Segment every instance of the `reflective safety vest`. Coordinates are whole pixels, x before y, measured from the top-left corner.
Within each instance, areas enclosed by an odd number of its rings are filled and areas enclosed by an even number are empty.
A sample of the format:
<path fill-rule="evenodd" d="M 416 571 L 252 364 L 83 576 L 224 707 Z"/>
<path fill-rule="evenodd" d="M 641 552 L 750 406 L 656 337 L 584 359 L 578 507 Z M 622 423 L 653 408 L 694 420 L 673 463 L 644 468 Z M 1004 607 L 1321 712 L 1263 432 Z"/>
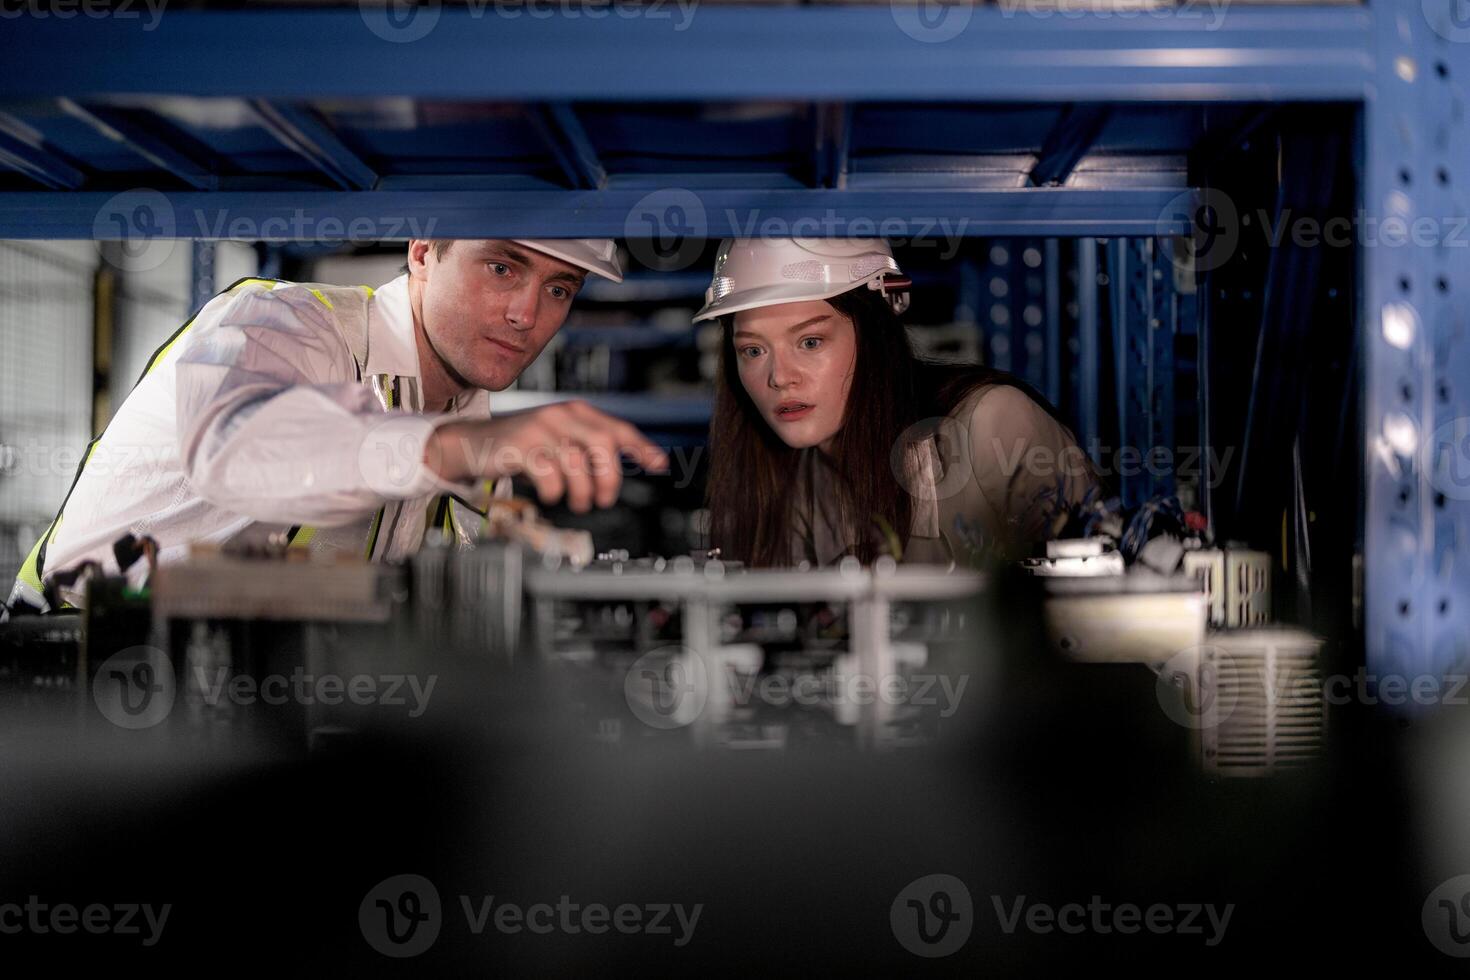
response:
<path fill-rule="evenodd" d="M 365 378 L 363 373 L 367 358 L 369 309 L 374 291 L 369 287 L 344 287 L 320 284 L 294 283 L 278 279 L 247 277 L 237 281 L 210 300 L 254 286 L 272 290 L 295 287 L 307 289 L 331 314 L 353 357 L 357 380 L 369 384 L 386 411 L 401 406 L 400 378 L 388 375 Z M 20 600 L 43 609 L 49 606 L 44 596 L 45 563 L 47 547 L 62 522 L 66 506 L 95 448 L 105 433 L 105 429 L 88 443 L 72 483 L 54 519 L 27 555 L 7 603 L 11 605 Z M 205 307 L 201 307 L 150 356 L 134 387 L 156 367 L 192 326 Z M 441 495 L 433 506 L 433 520 L 428 526 L 442 528 L 452 539 L 460 535 L 448 495 Z M 379 508 L 371 524 L 364 556 L 370 560 L 382 557 L 377 553 L 380 531 L 387 505 Z M 297 525 L 287 531 L 288 548 L 306 548 L 317 532 L 314 527 Z"/>

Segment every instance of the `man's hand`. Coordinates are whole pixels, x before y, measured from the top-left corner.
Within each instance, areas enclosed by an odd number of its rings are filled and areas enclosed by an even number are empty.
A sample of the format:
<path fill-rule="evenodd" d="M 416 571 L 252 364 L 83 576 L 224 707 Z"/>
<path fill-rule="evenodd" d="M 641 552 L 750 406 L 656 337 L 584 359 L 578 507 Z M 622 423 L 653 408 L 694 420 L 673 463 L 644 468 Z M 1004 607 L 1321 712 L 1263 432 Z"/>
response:
<path fill-rule="evenodd" d="M 593 505 L 610 508 L 617 500 L 622 478 L 620 454 L 626 454 L 646 469 L 662 473 L 668 466 L 667 456 L 632 425 L 596 410 L 584 402 L 571 401 L 490 419 L 455 422 L 438 427 L 426 445 L 424 462 L 443 479 L 460 484 L 524 473 L 533 483 L 543 504 L 553 504 L 565 495 L 571 510 L 584 513 Z"/>

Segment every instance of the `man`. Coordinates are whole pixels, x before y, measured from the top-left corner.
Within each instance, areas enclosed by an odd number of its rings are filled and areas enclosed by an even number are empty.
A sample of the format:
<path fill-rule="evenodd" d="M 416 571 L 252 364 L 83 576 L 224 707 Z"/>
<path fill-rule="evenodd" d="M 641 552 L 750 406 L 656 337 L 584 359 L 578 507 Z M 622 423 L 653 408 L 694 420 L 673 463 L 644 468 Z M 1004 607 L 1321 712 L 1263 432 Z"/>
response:
<path fill-rule="evenodd" d="M 561 404 L 491 420 L 487 392 L 508 388 L 560 328 L 587 273 L 622 281 L 613 241 L 585 239 L 415 240 L 408 244 L 408 272 L 378 290 L 246 279 L 213 299 L 153 356 L 144 375 L 87 455 L 57 520 L 34 548 L 10 597 L 41 606 L 41 583 L 57 571 L 91 560 L 116 573 L 111 545 L 128 533 L 155 539 L 161 563 L 182 558 L 190 542 L 250 544 L 288 537 L 294 547 L 358 553 L 373 561 L 401 559 L 418 550 L 436 501 L 472 500 L 488 480 L 520 473 L 530 477 L 545 504 L 565 497 L 574 511 L 614 504 L 621 481 L 620 452 L 649 469 L 666 468 L 665 455 L 631 426 L 580 403 Z M 80 590 L 61 589 L 63 602 L 81 604 Z M 128 572 L 135 585 L 147 569 L 141 561 Z"/>

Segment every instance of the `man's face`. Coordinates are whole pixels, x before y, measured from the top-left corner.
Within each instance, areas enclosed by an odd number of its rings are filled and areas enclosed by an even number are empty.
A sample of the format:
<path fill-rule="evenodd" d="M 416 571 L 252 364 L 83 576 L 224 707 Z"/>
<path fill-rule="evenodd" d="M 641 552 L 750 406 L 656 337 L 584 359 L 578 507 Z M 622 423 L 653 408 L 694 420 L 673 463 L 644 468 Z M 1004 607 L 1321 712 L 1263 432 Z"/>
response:
<path fill-rule="evenodd" d="M 411 274 L 422 277 L 421 317 L 429 343 L 448 369 L 471 387 L 496 391 L 506 389 L 542 350 L 563 323 L 586 274 L 577 267 L 509 240 L 458 240 L 440 257 L 428 242 L 421 269 L 411 256 Z"/>

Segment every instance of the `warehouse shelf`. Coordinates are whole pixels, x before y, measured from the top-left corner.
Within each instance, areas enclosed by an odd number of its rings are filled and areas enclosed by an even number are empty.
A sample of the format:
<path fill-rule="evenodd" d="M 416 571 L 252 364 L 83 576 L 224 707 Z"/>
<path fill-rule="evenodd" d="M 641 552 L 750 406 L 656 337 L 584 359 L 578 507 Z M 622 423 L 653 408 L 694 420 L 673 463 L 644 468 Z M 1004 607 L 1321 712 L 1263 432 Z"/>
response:
<path fill-rule="evenodd" d="M 136 19 L 41 19 L 7 24 L 13 42 L 0 82 L 11 95 L 51 97 L 62 80 L 71 94 L 231 96 L 266 99 L 341 98 L 501 99 L 517 101 L 767 99 L 787 98 L 976 101 L 1361 99 L 1373 84 L 1376 60 L 1371 8 L 1339 5 L 1233 6 L 1215 22 L 1202 7 L 1067 16 L 958 4 L 946 24 L 925 25 L 920 9 L 899 5 L 850 6 L 702 5 L 685 19 L 669 3 L 670 17 L 509 17 L 432 5 L 398 26 L 358 8 L 171 11 L 149 30 Z M 265 43 L 240 44 L 245 36 Z"/>
<path fill-rule="evenodd" d="M 128 20 L 25 20 L 7 24 L 8 58 L 0 67 L 0 164 L 0 235 L 8 237 L 155 237 L 364 240 L 501 235 L 723 236 L 793 226 L 914 236 L 1169 234 L 1187 230 L 1187 159 L 1254 120 L 1272 101 L 1363 100 L 1375 71 L 1368 13 L 1352 6 L 1236 8 L 1209 31 L 1189 8 L 1132 17 L 1023 16 L 1003 9 L 959 7 L 971 18 L 957 36 L 932 44 L 900 7 L 708 7 L 677 31 L 656 19 L 501 18 L 434 6 L 432 31 L 406 44 L 359 9 L 172 10 L 149 31 Z M 236 41 L 246 33 L 271 40 L 246 51 Z M 596 63 L 596 74 L 564 68 Z"/>
<path fill-rule="evenodd" d="M 1042 349 L 1023 366 L 1030 376 L 1093 407 L 1089 426 L 1116 414 L 1116 429 L 1166 439 L 1156 401 L 1178 353 L 1152 339 L 1150 309 L 1163 302 L 1178 323 L 1198 319 L 1201 357 L 1224 330 L 1242 327 L 1273 358 L 1238 398 L 1199 377 L 1201 411 L 1217 403 L 1243 416 L 1246 449 L 1290 431 L 1297 419 L 1279 416 L 1295 369 L 1311 354 L 1300 325 L 1310 319 L 1323 252 L 1254 258 L 1263 281 L 1216 286 L 1193 312 L 1146 241 L 1189 233 L 1221 174 L 1212 164 L 1263 131 L 1280 135 L 1323 118 L 1342 122 L 1314 171 L 1280 176 L 1300 196 L 1346 159 L 1353 205 L 1372 218 L 1460 220 L 1467 212 L 1460 187 L 1470 177 L 1464 107 L 1470 52 L 1452 0 L 1379 0 L 1363 5 L 1230 5 L 1216 21 L 1204 7 L 1078 13 L 955 4 L 936 22 L 903 5 L 699 6 L 690 17 L 508 17 L 431 4 L 394 23 L 376 6 L 171 11 L 145 31 L 146 19 L 6 20 L 0 76 L 0 238 L 387 240 L 421 237 L 616 236 L 659 275 L 641 298 L 698 298 L 690 251 L 728 234 L 879 234 L 894 238 L 1030 238 L 1078 241 L 1075 336 L 1055 316 L 1036 326 Z M 1470 492 L 1450 477 L 1439 434 L 1470 417 L 1470 367 L 1455 290 L 1470 279 L 1466 249 L 1368 247 L 1360 241 L 1354 271 L 1334 282 L 1333 331 L 1354 334 L 1355 447 L 1332 478 L 1352 472 L 1364 496 L 1342 548 L 1362 558 L 1356 598 L 1369 670 L 1408 676 L 1451 668 L 1470 655 L 1470 565 L 1454 553 L 1470 536 Z M 978 322 L 988 305 L 977 271 L 962 272 L 963 301 Z M 1096 386 L 1110 366 L 1122 400 L 1104 406 Z M 1099 305 L 1096 276 L 1134 278 Z M 1275 498 L 1251 503 L 1262 526 L 1281 519 Z M 1054 353 L 1073 340 L 1078 375 L 1069 378 Z M 1125 387 L 1135 375 L 1150 378 L 1145 398 Z M 692 403 L 668 414 L 682 423 L 700 415 Z M 1043 283 L 1049 310 L 1064 284 Z M 619 301 L 612 287 L 597 286 L 595 300 Z M 633 399 L 609 410 L 639 412 Z"/>

